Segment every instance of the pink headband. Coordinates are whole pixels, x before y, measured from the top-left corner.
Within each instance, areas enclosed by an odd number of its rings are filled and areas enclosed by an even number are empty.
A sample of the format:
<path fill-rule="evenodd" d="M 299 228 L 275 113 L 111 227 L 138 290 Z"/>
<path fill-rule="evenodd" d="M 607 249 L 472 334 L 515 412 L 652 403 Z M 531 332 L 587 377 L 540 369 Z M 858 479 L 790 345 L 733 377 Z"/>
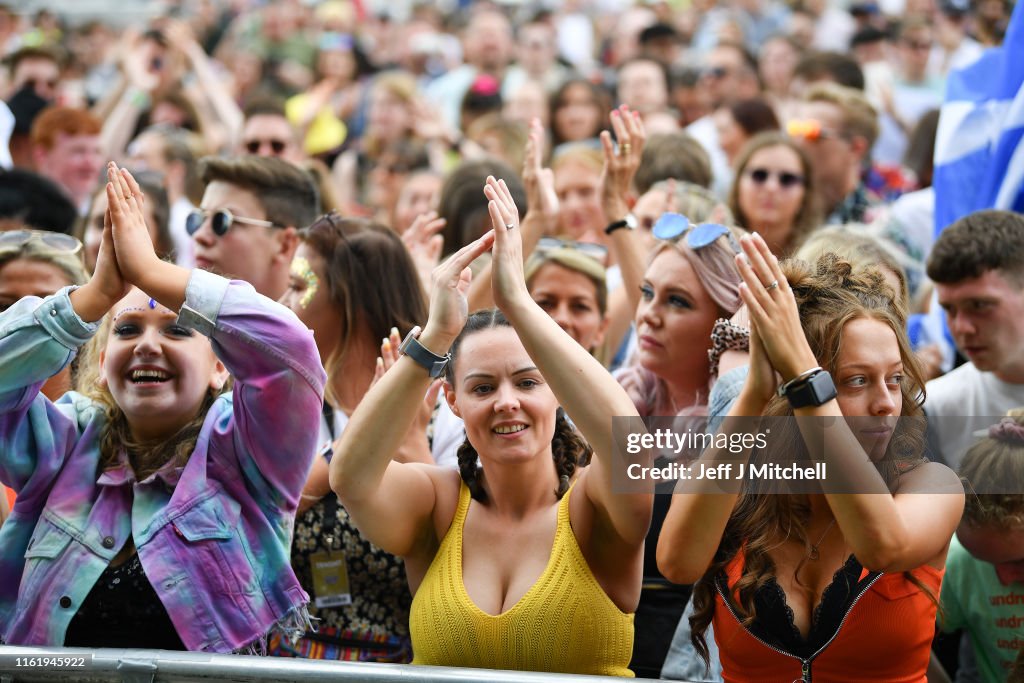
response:
<path fill-rule="evenodd" d="M 1024 425 L 1018 424 L 1014 418 L 1006 417 L 999 422 L 989 427 L 988 434 L 989 438 L 1002 442 L 1014 445 L 1024 446 Z"/>

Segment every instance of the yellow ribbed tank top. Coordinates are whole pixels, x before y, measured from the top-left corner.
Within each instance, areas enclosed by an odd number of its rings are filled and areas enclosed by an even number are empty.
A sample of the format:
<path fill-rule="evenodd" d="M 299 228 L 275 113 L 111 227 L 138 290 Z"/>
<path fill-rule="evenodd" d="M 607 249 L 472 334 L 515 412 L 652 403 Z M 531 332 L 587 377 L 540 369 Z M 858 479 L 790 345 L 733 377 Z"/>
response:
<path fill-rule="evenodd" d="M 410 605 L 410 628 L 415 664 L 634 677 L 628 666 L 632 654 L 634 614 L 622 612 L 610 599 L 594 577 L 578 545 L 569 522 L 570 489 L 559 503 L 555 536 L 548 564 L 538 580 L 511 609 L 496 617 L 479 610 L 465 590 L 462 572 L 463 527 L 472 496 L 463 482 L 455 517 Z"/>

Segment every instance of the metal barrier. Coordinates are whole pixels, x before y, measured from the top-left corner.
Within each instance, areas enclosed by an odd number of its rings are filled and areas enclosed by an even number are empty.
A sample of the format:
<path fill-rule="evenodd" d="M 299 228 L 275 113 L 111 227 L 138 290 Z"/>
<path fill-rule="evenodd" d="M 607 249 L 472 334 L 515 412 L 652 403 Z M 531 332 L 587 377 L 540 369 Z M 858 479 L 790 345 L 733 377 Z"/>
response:
<path fill-rule="evenodd" d="M 70 681 L 78 683 L 170 683 L 271 681 L 275 683 L 305 683 L 321 681 L 356 681 L 370 683 L 463 683 L 481 681 L 497 683 L 606 683 L 619 680 L 611 677 L 477 669 L 328 661 L 154 650 L 55 648 L 0 646 L 0 683 Z"/>

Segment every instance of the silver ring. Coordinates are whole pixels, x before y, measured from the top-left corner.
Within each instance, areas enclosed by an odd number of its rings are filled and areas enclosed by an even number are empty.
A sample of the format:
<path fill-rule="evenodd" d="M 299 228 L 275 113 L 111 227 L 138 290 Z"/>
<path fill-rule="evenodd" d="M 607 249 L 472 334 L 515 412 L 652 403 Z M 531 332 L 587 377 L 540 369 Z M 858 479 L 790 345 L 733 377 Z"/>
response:
<path fill-rule="evenodd" d="M 772 282 L 765 286 L 766 291 L 771 291 L 779 287 L 779 282 L 777 279 L 772 281 Z"/>
<path fill-rule="evenodd" d="M 510 223 L 509 224 L 505 224 L 505 226 L 507 230 L 511 230 L 515 228 L 515 225 Z"/>

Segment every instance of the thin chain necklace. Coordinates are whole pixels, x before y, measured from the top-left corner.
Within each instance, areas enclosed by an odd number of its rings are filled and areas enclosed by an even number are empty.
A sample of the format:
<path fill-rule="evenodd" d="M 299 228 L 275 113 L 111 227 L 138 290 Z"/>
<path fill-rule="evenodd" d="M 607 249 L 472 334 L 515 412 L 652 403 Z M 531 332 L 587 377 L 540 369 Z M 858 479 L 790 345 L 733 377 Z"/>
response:
<path fill-rule="evenodd" d="M 812 544 L 808 557 L 809 560 L 814 561 L 818 560 L 820 556 L 819 551 L 819 547 L 826 536 L 835 524 L 835 518 L 832 520 L 821 535 L 816 543 Z"/>

